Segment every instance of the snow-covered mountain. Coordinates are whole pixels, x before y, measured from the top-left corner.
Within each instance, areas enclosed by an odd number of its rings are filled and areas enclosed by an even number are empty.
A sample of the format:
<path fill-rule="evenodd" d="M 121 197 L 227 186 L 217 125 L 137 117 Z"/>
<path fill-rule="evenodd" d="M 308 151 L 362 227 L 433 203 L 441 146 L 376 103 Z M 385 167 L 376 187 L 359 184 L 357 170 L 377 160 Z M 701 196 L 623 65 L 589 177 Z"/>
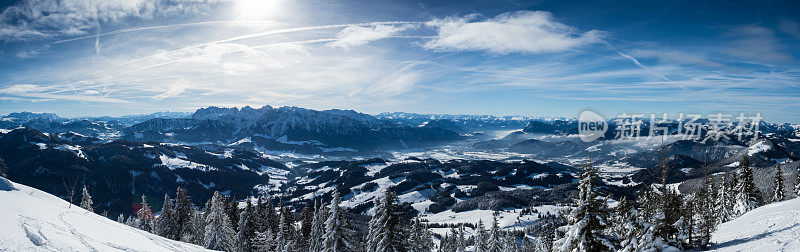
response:
<path fill-rule="evenodd" d="M 0 230 L 0 251 L 209 251 L 199 246 L 167 239 L 111 220 L 71 204 L 57 197 L 37 189 L 9 181 L 0 176 L 0 222 L 2 226 Z"/>
<path fill-rule="evenodd" d="M 712 241 L 716 244 L 711 249 L 714 251 L 800 251 L 800 206 L 800 197 L 785 201 L 771 204 L 760 207 L 748 212 L 741 216 L 731 221 L 722 224 L 713 235 Z"/>

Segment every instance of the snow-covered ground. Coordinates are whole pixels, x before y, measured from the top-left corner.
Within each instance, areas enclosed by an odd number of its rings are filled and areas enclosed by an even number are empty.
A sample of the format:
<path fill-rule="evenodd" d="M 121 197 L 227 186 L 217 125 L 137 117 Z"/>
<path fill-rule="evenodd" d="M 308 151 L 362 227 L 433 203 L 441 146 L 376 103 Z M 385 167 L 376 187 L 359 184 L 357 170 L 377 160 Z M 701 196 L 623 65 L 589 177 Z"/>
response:
<path fill-rule="evenodd" d="M 753 210 L 729 222 L 723 223 L 713 235 L 712 240 L 716 245 L 711 248 L 716 251 L 800 251 L 800 197 L 786 201 L 767 205 Z"/>
<path fill-rule="evenodd" d="M 194 245 L 167 239 L 125 225 L 87 211 L 75 205 L 70 206 L 66 201 L 36 189 L 9 181 L 4 178 L 0 177 L 0 251 L 208 251 L 204 248 Z"/>

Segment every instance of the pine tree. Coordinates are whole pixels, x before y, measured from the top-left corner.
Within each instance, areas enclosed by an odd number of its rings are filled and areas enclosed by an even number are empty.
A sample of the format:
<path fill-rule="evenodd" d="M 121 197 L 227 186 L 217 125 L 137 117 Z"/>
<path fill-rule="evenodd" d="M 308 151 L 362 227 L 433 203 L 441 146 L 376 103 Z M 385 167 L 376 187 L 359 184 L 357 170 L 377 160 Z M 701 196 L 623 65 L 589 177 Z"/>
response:
<path fill-rule="evenodd" d="M 639 246 L 639 235 L 643 228 L 639 218 L 639 213 L 635 207 L 626 198 L 622 198 L 616 210 L 614 225 L 611 232 L 619 235 L 620 242 L 619 247 L 619 251 L 624 252 L 635 252 Z"/>
<path fill-rule="evenodd" d="M 206 218 L 205 235 L 205 247 L 211 249 L 216 250 L 233 251 L 234 236 L 234 232 L 230 225 L 230 221 L 225 211 L 226 206 L 224 198 L 219 192 L 215 191 L 211 201 L 210 207 L 206 210 L 207 214 Z"/>
<path fill-rule="evenodd" d="M 593 186 L 593 182 L 597 177 L 596 171 L 590 163 L 584 167 L 584 171 L 578 187 L 579 191 L 579 195 L 576 201 L 577 207 L 572 210 L 568 217 L 568 225 L 559 228 L 566 236 L 554 242 L 553 247 L 553 251 L 602 251 L 615 250 L 610 240 L 602 234 L 607 224 L 606 221 L 605 202 L 597 199 L 597 194 Z"/>
<path fill-rule="evenodd" d="M 277 236 L 278 242 L 279 247 L 277 248 L 281 251 L 287 251 L 292 249 L 295 245 L 294 233 L 296 232 L 294 226 L 294 219 L 291 210 L 287 207 L 281 207 L 280 222 L 280 228 Z"/>
<path fill-rule="evenodd" d="M 415 218 L 412 222 L 411 226 L 411 230 L 409 230 L 409 234 L 408 245 L 409 251 L 418 252 L 429 252 L 433 251 L 434 246 L 431 231 L 426 228 L 422 223 L 419 218 Z"/>
<path fill-rule="evenodd" d="M 779 202 L 784 200 L 785 199 L 784 188 L 784 181 L 780 164 L 778 164 L 776 168 L 775 181 L 775 187 L 773 192 L 772 201 L 773 202 Z"/>
<path fill-rule="evenodd" d="M 94 212 L 94 210 L 92 206 L 93 204 L 92 198 L 91 197 L 85 184 L 82 190 L 82 198 L 80 207 L 85 209 L 89 211 L 90 212 Z"/>
<path fill-rule="evenodd" d="M 256 227 L 258 232 L 263 232 L 267 230 L 266 217 L 266 203 L 264 198 L 260 196 L 256 202 L 256 204 L 254 207 L 254 218 Z"/>
<path fill-rule="evenodd" d="M 255 237 L 256 229 L 254 218 L 254 209 L 252 203 L 250 199 L 246 200 L 246 205 L 245 210 L 241 211 L 238 225 L 238 230 L 236 238 L 237 248 L 236 250 L 242 252 L 248 252 L 252 251 L 253 246 L 253 242 L 252 242 Z"/>
<path fill-rule="evenodd" d="M 153 226 L 155 218 L 152 211 L 147 202 L 146 196 L 142 195 L 141 202 L 141 208 L 137 212 L 137 217 L 142 223 L 136 226 L 143 230 L 150 232 Z"/>
<path fill-rule="evenodd" d="M 397 213 L 396 196 L 393 191 L 387 190 L 384 195 L 383 199 L 378 201 L 375 207 L 374 214 L 370 222 L 373 226 L 370 231 L 367 248 L 367 252 L 382 252 L 387 251 L 398 252 L 407 251 L 405 244 L 406 238 L 400 224 L 400 218 Z"/>
<path fill-rule="evenodd" d="M 352 237 L 354 233 L 349 227 L 344 217 L 343 212 L 339 205 L 341 203 L 341 199 L 338 190 L 334 190 L 329 208 L 329 212 L 328 217 L 325 223 L 325 233 L 323 239 L 322 252 L 336 252 L 355 251 L 356 249 L 352 241 Z"/>
<path fill-rule="evenodd" d="M 204 214 L 191 208 L 189 223 L 184 223 L 185 231 L 180 241 L 182 241 L 202 246 L 204 245 L 205 221 Z"/>
<path fill-rule="evenodd" d="M 224 209 L 226 214 L 229 218 L 230 223 L 230 227 L 236 232 L 238 231 L 238 225 L 240 213 L 238 205 L 239 205 L 237 200 L 232 196 L 225 196 L 224 198 L 224 202 L 225 204 Z"/>
<path fill-rule="evenodd" d="M 695 244 L 703 250 L 707 248 L 710 243 L 712 233 L 715 231 L 716 218 L 714 210 L 715 207 L 713 197 L 712 197 L 715 192 L 713 180 L 706 172 L 706 178 L 703 184 L 695 194 L 695 199 L 693 202 L 697 211 L 696 212 L 697 227 L 698 231 Z"/>
<path fill-rule="evenodd" d="M 517 241 L 516 237 L 515 237 L 511 235 L 506 235 L 503 239 L 503 244 L 501 249 L 500 252 L 515 252 L 519 251 L 518 241 Z"/>
<path fill-rule="evenodd" d="M 310 252 L 318 252 L 322 251 L 323 239 L 325 232 L 325 221 L 327 220 L 326 209 L 325 205 L 320 205 L 319 202 L 315 201 L 315 210 L 314 219 L 312 224 L 312 228 L 310 236 L 309 241 Z"/>
<path fill-rule="evenodd" d="M 797 173 L 796 182 L 794 190 L 796 196 L 799 197 L 800 197 L 800 165 L 798 165 Z"/>
<path fill-rule="evenodd" d="M 487 252 L 488 248 L 487 239 L 488 239 L 488 235 L 486 232 L 485 227 L 482 222 L 482 220 L 479 220 L 476 230 L 477 233 L 475 237 L 474 251 L 477 252 Z"/>
<path fill-rule="evenodd" d="M 165 196 L 160 215 L 156 218 L 155 222 L 155 226 L 154 233 L 163 237 L 177 240 L 179 238 L 175 229 L 177 225 L 175 218 L 174 209 L 172 201 L 165 192 Z"/>
<path fill-rule="evenodd" d="M 734 213 L 737 217 L 761 205 L 761 194 L 754 184 L 753 174 L 747 156 L 744 156 L 741 165 L 738 176 L 738 183 L 735 188 L 736 197 L 735 195 Z"/>
<path fill-rule="evenodd" d="M 501 240 L 501 236 L 499 226 L 497 220 L 497 213 L 496 211 L 493 215 L 493 220 L 492 225 L 489 232 L 489 237 L 487 249 L 488 252 L 501 252 L 502 248 Z"/>
<path fill-rule="evenodd" d="M 268 198 L 267 200 L 265 216 L 265 224 L 269 230 L 270 229 L 273 233 L 273 234 L 277 234 L 280 223 L 280 220 L 275 210 L 275 209 L 272 198 Z"/>
<path fill-rule="evenodd" d="M 734 217 L 733 207 L 734 203 L 734 197 L 735 193 L 732 193 L 736 183 L 735 176 L 734 174 L 733 179 L 728 179 L 728 175 L 723 175 L 721 185 L 718 190 L 715 203 L 716 223 L 717 225 L 730 220 Z"/>
<path fill-rule="evenodd" d="M 191 221 L 193 212 L 193 206 L 186 190 L 185 190 L 180 187 L 177 188 L 174 210 L 175 208 L 175 217 L 177 237 L 180 238 L 187 235 L 191 235 L 192 231 Z"/>
<path fill-rule="evenodd" d="M 261 232 L 256 232 L 256 235 L 252 242 L 254 247 L 256 251 L 274 251 L 273 249 L 276 245 L 275 238 L 270 229 L 265 230 L 267 231 Z"/>
<path fill-rule="evenodd" d="M 309 245 L 309 241 L 310 239 L 314 216 L 314 207 L 309 203 L 307 203 L 303 210 L 302 215 L 301 227 L 300 229 L 298 243 L 298 251 L 309 251 L 310 246 Z"/>

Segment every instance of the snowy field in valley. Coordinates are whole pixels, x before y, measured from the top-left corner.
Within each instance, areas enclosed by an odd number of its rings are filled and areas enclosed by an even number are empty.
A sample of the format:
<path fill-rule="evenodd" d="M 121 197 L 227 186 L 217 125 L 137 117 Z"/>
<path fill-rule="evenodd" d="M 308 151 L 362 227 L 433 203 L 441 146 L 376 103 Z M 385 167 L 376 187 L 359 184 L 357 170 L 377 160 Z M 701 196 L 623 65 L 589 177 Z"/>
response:
<path fill-rule="evenodd" d="M 711 248 L 716 251 L 800 251 L 800 197 L 782 202 L 766 205 L 753 210 L 729 222 L 723 223 L 714 234 L 712 240 L 716 245 Z"/>
<path fill-rule="evenodd" d="M 36 189 L 9 181 L 4 178 L 0 177 L 0 222 L 2 226 L 0 230 L 0 251 L 208 251 L 201 247 L 160 237 L 128 226 L 87 211 L 75 205 L 70 206 L 66 201 Z"/>

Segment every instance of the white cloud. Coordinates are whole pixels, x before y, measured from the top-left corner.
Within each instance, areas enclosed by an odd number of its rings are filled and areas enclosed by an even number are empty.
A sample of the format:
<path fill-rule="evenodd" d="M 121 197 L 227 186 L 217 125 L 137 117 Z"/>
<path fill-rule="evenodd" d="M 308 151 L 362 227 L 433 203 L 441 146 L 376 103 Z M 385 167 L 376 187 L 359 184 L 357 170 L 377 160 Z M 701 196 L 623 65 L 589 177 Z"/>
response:
<path fill-rule="evenodd" d="M 594 30 L 583 33 L 572 27 L 556 21 L 551 13 L 543 11 L 521 11 L 499 15 L 493 18 L 482 21 L 473 21 L 476 16 L 458 17 L 450 17 L 431 21 L 425 24 L 438 28 L 438 35 L 423 45 L 425 48 L 444 51 L 480 50 L 503 54 L 515 52 L 542 53 L 565 51 L 583 45 L 601 42 L 602 32 Z"/>
<path fill-rule="evenodd" d="M 353 25 L 345 28 L 336 35 L 337 40 L 328 44 L 331 47 L 347 48 L 362 45 L 374 41 L 390 37 L 413 26 L 414 25 L 375 25 L 366 27 Z"/>
<path fill-rule="evenodd" d="M 95 28 L 101 22 L 117 22 L 129 17 L 150 18 L 154 16 L 173 16 L 194 13 L 201 13 L 207 11 L 209 2 L 214 1 L 202 0 L 183 0 L 179 1 L 161 0 L 23 0 L 16 4 L 8 7 L 0 14 L 0 40 L 26 40 L 67 35 L 83 35 Z"/>
<path fill-rule="evenodd" d="M 779 30 L 785 34 L 792 36 L 796 39 L 800 40 L 800 24 L 796 22 L 792 21 L 784 20 L 786 21 L 783 21 L 779 24 L 778 29 Z"/>
<path fill-rule="evenodd" d="M 709 60 L 702 56 L 683 52 L 675 50 L 634 49 L 628 52 L 628 54 L 634 57 L 656 59 L 661 63 L 675 63 L 685 65 L 697 65 L 709 67 L 722 67 L 722 64 Z"/>
<path fill-rule="evenodd" d="M 747 61 L 758 63 L 772 64 L 789 62 L 794 59 L 790 54 L 786 52 L 786 48 L 775 35 L 773 30 L 761 26 L 751 25 L 747 25 L 734 28 L 728 33 L 733 39 L 724 52 L 731 56 Z"/>

